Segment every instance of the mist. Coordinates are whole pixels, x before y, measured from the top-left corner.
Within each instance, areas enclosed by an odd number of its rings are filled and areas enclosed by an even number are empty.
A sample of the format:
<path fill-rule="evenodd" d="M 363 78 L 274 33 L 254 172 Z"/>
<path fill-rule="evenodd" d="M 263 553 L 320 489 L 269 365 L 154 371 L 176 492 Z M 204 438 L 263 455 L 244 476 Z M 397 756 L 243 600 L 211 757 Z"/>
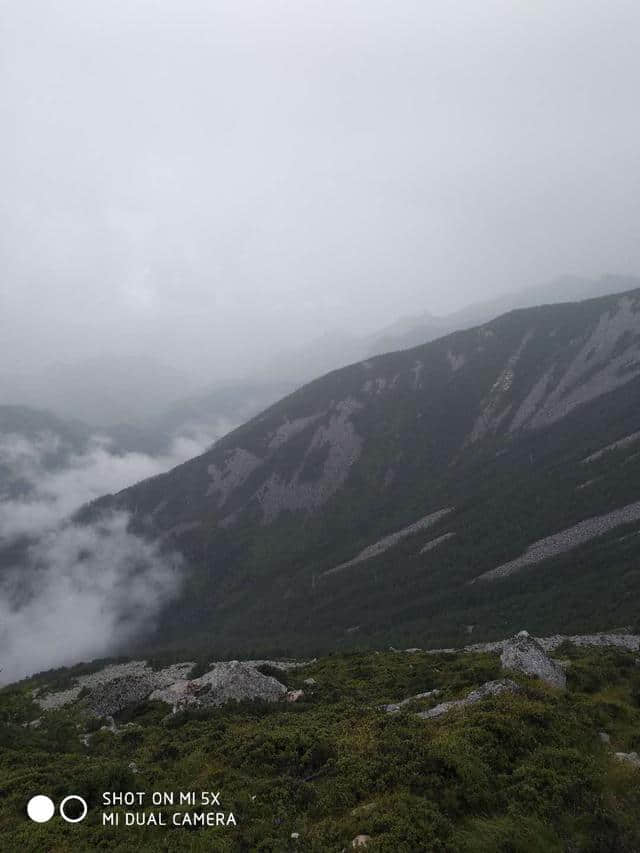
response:
<path fill-rule="evenodd" d="M 162 608 L 180 592 L 182 558 L 130 532 L 127 513 L 109 513 L 92 524 L 79 525 L 70 520 L 74 512 L 88 501 L 164 471 L 202 452 L 210 443 L 210 436 L 187 435 L 175 437 L 168 454 L 154 456 L 141 453 L 115 453 L 106 437 L 92 436 L 83 452 L 67 454 L 59 466 L 51 466 L 51 457 L 65 449 L 59 436 L 47 432 L 33 439 L 11 434 L 0 435 L 0 464 L 4 473 L 3 486 L 13 485 L 12 493 L 0 494 L 0 546 L 5 552 L 19 544 L 13 564 L 4 554 L 0 585 L 0 684 L 44 669 L 115 653 L 129 642 L 151 630 Z"/>
<path fill-rule="evenodd" d="M 302 2 L 243 0 L 111 0 L 23 0 L 0 4 L 0 402 L 51 410 L 89 438 L 77 446 L 62 446 L 56 433 L 0 432 L 0 651 L 2 679 L 110 651 L 148 628 L 181 586 L 179 560 L 129 532 L 126 515 L 109 516 L 82 528 L 70 520 L 82 504 L 163 471 L 201 452 L 218 436 L 314 376 L 371 354 L 416 343 L 535 299 L 499 300 L 505 294 L 543 285 L 544 300 L 606 292 L 640 274 L 640 114 L 636 104 L 640 71 L 640 6 L 630 0 L 541 0 L 537 3 L 459 0 L 330 0 Z M 141 450 L 115 446 L 113 426 L 137 429 Z M 474 302 L 496 308 L 466 310 Z M 182 429 L 194 417 L 198 429 Z"/>
<path fill-rule="evenodd" d="M 428 311 L 439 314 L 559 275 L 636 274 L 640 269 L 637 81 L 640 75 L 640 7 L 627 1 L 543 0 L 537 3 L 331 0 L 312 2 L 118 0 L 113 2 L 25 0 L 2 5 L 0 99 L 2 114 L 0 228 L 0 392 L 4 402 L 44 402 L 60 412 L 78 401 L 77 366 L 95 358 L 86 383 L 98 387 L 114 359 L 139 368 L 138 392 L 146 407 L 186 392 L 258 373 L 278 353 L 325 334 L 366 335 L 400 317 Z M 112 384 L 125 386 L 127 370 L 118 369 Z"/>
<path fill-rule="evenodd" d="M 82 660 L 90 660 L 116 652 L 153 625 L 162 606 L 179 592 L 181 560 L 178 555 L 163 555 L 155 545 L 127 532 L 128 518 L 124 513 L 112 515 L 91 526 L 64 525 L 43 535 L 28 551 L 28 564 L 4 575 L 0 587 L 0 648 L 2 652 L 0 683 L 7 683 L 36 672 Z"/>

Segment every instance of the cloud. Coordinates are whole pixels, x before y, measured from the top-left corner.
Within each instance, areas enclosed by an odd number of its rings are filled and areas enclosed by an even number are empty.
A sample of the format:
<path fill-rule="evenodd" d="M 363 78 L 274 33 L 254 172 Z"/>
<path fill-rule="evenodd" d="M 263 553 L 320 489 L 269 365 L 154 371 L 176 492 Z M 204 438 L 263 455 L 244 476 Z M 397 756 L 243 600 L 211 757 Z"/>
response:
<path fill-rule="evenodd" d="M 65 524 L 47 532 L 28 550 L 26 567 L 10 571 L 0 587 L 0 677 L 5 684 L 37 671 L 101 656 L 124 647 L 130 640 L 151 628 L 161 608 L 177 594 L 180 587 L 181 561 L 178 555 L 161 553 L 156 545 L 128 532 L 128 515 L 117 512 L 90 526 Z"/>
<path fill-rule="evenodd" d="M 108 438 L 94 435 L 83 452 L 67 452 L 64 456 L 64 464 L 51 467 L 50 461 L 51 454 L 64 452 L 65 448 L 59 437 L 50 433 L 42 433 L 32 440 L 17 434 L 0 435 L 0 463 L 9 473 L 8 480 L 29 486 L 21 498 L 15 499 L 0 495 L 0 539 L 6 543 L 24 535 L 38 535 L 53 528 L 84 504 L 104 494 L 115 493 L 130 485 L 163 472 L 203 452 L 213 442 L 212 434 L 194 430 L 174 438 L 168 453 L 156 456 L 138 452 L 115 453 Z"/>
<path fill-rule="evenodd" d="M 53 392 L 41 373 L 52 360 L 69 363 L 100 356 L 137 358 L 155 353 L 197 386 L 252 373 L 272 355 L 335 328 L 370 332 L 403 315 L 447 311 L 568 272 L 587 276 L 640 270 L 639 112 L 636 108 L 640 54 L 631 35 L 640 28 L 640 3 L 519 2 L 336 0 L 312 3 L 253 0 L 114 0 L 107 2 L 23 0 L 2 5 L 0 95 L 12 132 L 0 134 L 0 364 L 20 367 L 35 389 L 27 398 L 34 403 Z M 6 397 L 27 402 L 25 377 L 6 378 Z M 69 413 L 71 401 L 83 415 L 82 396 L 71 388 L 55 389 Z M 159 390 L 160 372 L 140 393 Z"/>
<path fill-rule="evenodd" d="M 4 469 L 5 494 L 0 496 L 0 546 L 23 546 L 20 558 L 3 567 L 0 549 L 0 682 L 7 682 L 41 670 L 110 654 L 126 647 L 131 640 L 150 630 L 162 609 L 180 592 L 182 560 L 179 555 L 162 551 L 158 545 L 129 532 L 127 513 L 109 513 L 90 525 L 78 525 L 69 520 L 74 511 L 88 501 L 162 472 L 203 451 L 211 442 L 211 435 L 196 431 L 176 437 L 168 453 L 156 457 L 141 453 L 114 453 L 107 438 L 95 436 L 82 452 L 71 452 L 59 436 L 46 432 L 31 440 L 19 434 L 0 435 L 0 469 Z"/>

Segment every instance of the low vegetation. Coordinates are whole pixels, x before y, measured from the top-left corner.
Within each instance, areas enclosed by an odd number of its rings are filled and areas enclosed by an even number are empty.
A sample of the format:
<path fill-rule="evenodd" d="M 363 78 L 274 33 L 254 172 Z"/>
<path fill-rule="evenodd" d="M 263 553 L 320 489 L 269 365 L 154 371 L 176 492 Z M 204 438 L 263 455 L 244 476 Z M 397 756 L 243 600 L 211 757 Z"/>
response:
<path fill-rule="evenodd" d="M 523 689 L 426 722 L 414 714 L 440 701 L 454 699 L 500 675 L 499 659 L 490 654 L 365 653 L 332 655 L 287 674 L 288 687 L 305 691 L 296 703 L 244 703 L 171 715 L 166 704 L 146 702 L 116 719 L 116 732 L 88 716 L 82 702 L 44 714 L 34 701 L 33 692 L 46 686 L 46 675 L 0 690 L 0 834 L 3 850 L 64 852 L 81 850 L 138 851 L 337 851 L 349 850 L 356 835 L 369 836 L 366 851 L 462 853 L 517 853 L 567 851 L 623 853 L 640 850 L 640 771 L 614 754 L 640 749 L 640 669 L 632 652 L 612 649 L 580 649 L 565 644 L 554 656 L 568 660 L 568 691 L 551 690 L 535 680 L 514 676 Z M 233 813 L 237 826 L 171 827 L 172 813 L 208 811 L 200 806 L 122 807 L 103 809 L 121 813 L 121 826 L 102 826 L 102 792 L 220 792 L 220 804 L 212 810 Z M 58 815 L 44 825 L 28 821 L 25 804 L 36 793 L 48 794 L 56 803 L 69 794 L 81 794 L 90 805 L 87 820 L 76 825 L 64 823 Z M 170 826 L 123 827 L 126 811 L 162 812 Z M 441 695 L 405 705 L 399 713 L 387 714 L 380 707 L 437 688 Z"/>

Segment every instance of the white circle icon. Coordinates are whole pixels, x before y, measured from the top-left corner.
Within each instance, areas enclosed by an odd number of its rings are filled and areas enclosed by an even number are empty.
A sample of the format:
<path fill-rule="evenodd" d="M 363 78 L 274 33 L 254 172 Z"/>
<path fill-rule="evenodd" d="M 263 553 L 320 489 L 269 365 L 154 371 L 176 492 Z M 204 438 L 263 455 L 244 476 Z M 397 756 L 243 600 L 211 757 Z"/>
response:
<path fill-rule="evenodd" d="M 67 823 L 77 823 L 82 821 L 86 817 L 88 810 L 88 806 L 85 800 L 81 797 L 77 795 L 69 795 L 60 803 L 59 810 L 61 816 Z M 64 808 L 66 804 L 73 801 L 78 801 L 82 807 L 82 813 L 77 817 L 70 817 L 65 814 Z"/>
<path fill-rule="evenodd" d="M 55 811 L 55 807 L 53 802 L 48 796 L 42 795 L 36 795 L 30 799 L 27 805 L 27 813 L 29 818 L 33 821 L 39 823 L 43 823 L 47 822 L 52 818 Z"/>

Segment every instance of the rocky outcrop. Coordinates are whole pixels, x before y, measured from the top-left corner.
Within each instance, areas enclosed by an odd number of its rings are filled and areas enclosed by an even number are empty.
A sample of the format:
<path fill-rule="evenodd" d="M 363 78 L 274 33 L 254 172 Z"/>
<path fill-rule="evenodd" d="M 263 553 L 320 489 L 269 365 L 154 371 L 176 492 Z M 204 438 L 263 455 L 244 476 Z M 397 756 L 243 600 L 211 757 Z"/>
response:
<path fill-rule="evenodd" d="M 529 676 L 536 677 L 553 687 L 564 688 L 566 684 L 566 676 L 564 670 L 556 663 L 549 658 L 540 644 L 524 630 L 504 644 L 500 660 L 503 668 L 509 670 L 517 671 Z"/>
<path fill-rule="evenodd" d="M 397 713 L 404 707 L 414 701 L 416 701 L 438 697 L 442 691 L 438 689 L 434 689 L 429 691 L 414 695 L 397 703 L 393 703 L 383 706 L 382 709 L 387 713 Z"/>
<path fill-rule="evenodd" d="M 316 428 L 300 463 L 291 476 L 284 476 L 281 472 L 273 471 L 254 494 L 263 511 L 263 524 L 271 523 L 282 511 L 314 511 L 326 503 L 333 494 L 339 490 L 349 475 L 351 467 L 357 462 L 362 450 L 363 440 L 356 430 L 351 417 L 362 408 L 362 404 L 352 396 L 336 403 L 328 415 L 328 422 L 319 424 Z M 308 463 L 319 454 L 324 454 L 324 459 L 313 477 L 309 476 Z"/>
<path fill-rule="evenodd" d="M 454 709 L 461 708 L 476 704 L 484 699 L 506 693 L 516 693 L 521 689 L 516 683 L 509 679 L 502 679 L 487 682 L 477 689 L 469 693 L 465 698 L 442 703 L 426 711 L 416 714 L 422 719 L 431 719 L 442 715 Z"/>
<path fill-rule="evenodd" d="M 512 423 L 512 428 L 538 429 L 553 424 L 565 417 L 577 407 L 598 398 L 632 381 L 640 371 L 640 356 L 637 336 L 638 320 L 638 295 L 623 295 L 602 314 L 594 328 L 582 338 L 572 360 L 559 374 L 555 371 L 549 371 L 540 386 L 536 386 L 527 399 L 523 401 Z"/>
<path fill-rule="evenodd" d="M 628 628 L 621 632 L 608 632 L 586 635 L 553 635 L 546 637 L 536 637 L 535 639 L 545 652 L 552 652 L 566 642 L 581 647 L 615 647 L 633 651 L 640 651 L 640 635 L 627 633 Z M 406 648 L 404 653 L 414 653 L 422 651 L 426 654 L 436 655 L 440 654 L 467 653 L 501 653 L 510 639 L 471 644 L 461 647 L 447 647 L 432 649 Z M 400 650 L 389 647 L 394 651 Z"/>
<path fill-rule="evenodd" d="M 107 666 L 97 672 L 78 677 L 76 684 L 66 690 L 34 697 L 44 710 L 57 709 L 78 700 L 83 701 L 87 709 L 97 716 L 111 716 L 148 699 L 166 702 L 174 711 L 191 706 L 214 706 L 233 700 L 239 701 L 257 699 L 276 701 L 286 694 L 286 687 L 276 678 L 262 674 L 257 667 L 265 664 L 283 670 L 304 664 L 284 661 L 219 662 L 211 665 L 211 669 L 199 678 L 189 680 L 188 676 L 193 667 L 192 661 L 155 670 L 142 660 Z"/>
<path fill-rule="evenodd" d="M 627 763 L 636 768 L 640 767 L 640 758 L 637 752 L 626 753 L 622 752 L 616 752 L 615 757 L 618 761 L 622 762 Z"/>
<path fill-rule="evenodd" d="M 144 699 L 155 689 L 165 687 L 177 680 L 185 678 L 193 667 L 193 662 L 180 663 L 156 671 L 144 661 L 132 661 L 127 663 L 108 665 L 95 672 L 78 677 L 74 685 L 65 690 L 36 696 L 35 700 L 44 710 L 55 710 L 81 698 L 86 699 L 87 706 L 99 716 L 109 716 L 128 706 Z"/>
<path fill-rule="evenodd" d="M 155 680 L 152 676 L 144 675 L 139 677 L 129 676 L 117 678 L 99 685 L 91 691 L 86 699 L 87 707 L 97 716 L 111 716 L 120 712 L 127 708 L 145 701 L 153 689 Z"/>
<path fill-rule="evenodd" d="M 539 638 L 539 642 L 546 651 L 552 651 L 565 642 L 569 642 L 576 646 L 590 646 L 605 647 L 609 646 L 621 648 L 632 651 L 636 651 L 640 650 L 640 635 L 625 633 L 605 632 L 601 633 L 588 635 L 574 635 L 570 636 L 560 635 L 554 635 L 544 638 Z"/>
<path fill-rule="evenodd" d="M 504 406 L 504 398 L 512 388 L 515 376 L 515 370 L 526 347 L 533 337 L 533 330 L 528 330 L 524 335 L 516 351 L 509 357 L 506 365 L 492 386 L 487 397 L 483 402 L 483 409 L 477 418 L 470 436 L 467 443 L 475 443 L 490 432 L 495 432 L 511 411 L 510 405 Z"/>
<path fill-rule="evenodd" d="M 287 694 L 286 687 L 273 677 L 264 675 L 248 664 L 237 661 L 217 663 L 211 671 L 196 679 L 178 681 L 163 689 L 155 690 L 148 698 L 165 702 L 171 706 L 174 712 L 193 706 L 203 707 L 221 705 L 229 701 L 238 701 L 260 699 L 266 701 L 276 701 Z"/>
<path fill-rule="evenodd" d="M 80 700 L 90 712 L 100 717 L 110 717 L 131 706 L 150 699 L 166 702 L 175 711 L 183 708 L 219 705 L 231 700 L 253 700 L 274 701 L 287 698 L 287 689 L 279 680 L 259 671 L 261 667 L 285 671 L 308 665 L 314 661 L 249 660 L 211 663 L 211 669 L 199 678 L 189 679 L 194 662 L 186 662 L 155 670 L 144 661 L 108 665 L 93 673 L 79 676 L 69 688 L 55 692 L 33 691 L 33 697 L 43 710 L 54 710 Z M 589 635 L 554 635 L 542 638 L 532 638 L 525 631 L 513 638 L 494 642 L 473 644 L 459 649 L 424 650 L 425 654 L 464 652 L 501 654 L 502 667 L 536 677 L 556 687 L 565 687 L 566 678 L 562 664 L 549 658 L 548 654 L 566 641 L 579 646 L 612 646 L 635 651 L 640 650 L 640 636 L 628 633 L 605 633 Z M 516 687 L 508 678 L 485 684 L 462 700 L 443 703 L 418 715 L 426 718 L 437 716 L 457 706 L 471 704 L 496 690 L 500 692 Z M 382 707 L 388 713 L 396 713 L 412 701 L 435 698 L 439 690 L 431 690 Z M 309 677 L 303 684 L 312 688 L 317 682 Z M 302 698 L 300 691 L 292 692 L 292 700 Z M 419 654 L 421 649 L 412 648 L 404 651 Z"/>

